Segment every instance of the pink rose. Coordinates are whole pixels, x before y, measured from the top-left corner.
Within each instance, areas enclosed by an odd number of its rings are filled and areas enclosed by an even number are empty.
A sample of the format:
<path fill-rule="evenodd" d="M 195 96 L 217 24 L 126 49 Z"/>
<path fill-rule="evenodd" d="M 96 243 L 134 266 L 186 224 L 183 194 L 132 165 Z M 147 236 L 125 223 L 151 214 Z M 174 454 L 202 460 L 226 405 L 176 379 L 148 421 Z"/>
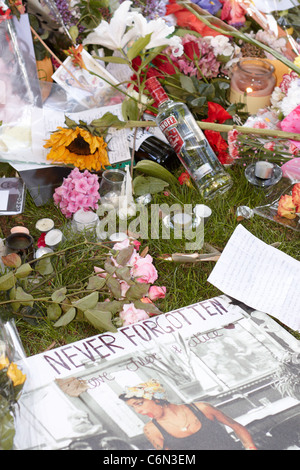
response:
<path fill-rule="evenodd" d="M 131 304 L 124 304 L 123 309 L 120 313 L 120 317 L 123 321 L 123 326 L 132 324 L 149 318 L 149 316 L 144 310 L 135 308 L 134 303 L 129 303 Z"/>
<path fill-rule="evenodd" d="M 162 286 L 162 287 L 155 286 L 151 286 L 148 292 L 148 297 L 149 295 L 150 300 L 155 301 L 160 298 L 164 298 L 166 293 L 166 287 Z"/>
<path fill-rule="evenodd" d="M 299 133 L 300 131 L 300 105 L 297 106 L 297 107 L 282 120 L 280 124 L 283 131 L 288 132 L 295 133 Z"/>
<path fill-rule="evenodd" d="M 158 276 L 156 269 L 152 263 L 153 259 L 150 255 L 146 255 L 145 257 L 141 257 L 137 259 L 131 271 L 132 276 L 139 282 L 144 283 L 153 283 L 157 280 Z"/>

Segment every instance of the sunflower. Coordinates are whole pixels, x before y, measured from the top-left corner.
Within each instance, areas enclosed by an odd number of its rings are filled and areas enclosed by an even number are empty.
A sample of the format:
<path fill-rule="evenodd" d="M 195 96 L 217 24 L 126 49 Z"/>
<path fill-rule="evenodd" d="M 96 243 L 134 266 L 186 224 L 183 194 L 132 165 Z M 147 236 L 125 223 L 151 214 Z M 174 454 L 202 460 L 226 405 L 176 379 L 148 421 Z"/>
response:
<path fill-rule="evenodd" d="M 70 128 L 57 127 L 59 129 L 51 134 L 50 138 L 46 141 L 45 148 L 52 148 L 47 156 L 47 159 L 57 162 L 73 165 L 81 170 L 85 169 L 90 170 L 99 171 L 106 166 L 110 164 L 107 152 L 107 145 L 102 136 L 96 136 L 83 128 L 78 126 L 74 126 Z"/>

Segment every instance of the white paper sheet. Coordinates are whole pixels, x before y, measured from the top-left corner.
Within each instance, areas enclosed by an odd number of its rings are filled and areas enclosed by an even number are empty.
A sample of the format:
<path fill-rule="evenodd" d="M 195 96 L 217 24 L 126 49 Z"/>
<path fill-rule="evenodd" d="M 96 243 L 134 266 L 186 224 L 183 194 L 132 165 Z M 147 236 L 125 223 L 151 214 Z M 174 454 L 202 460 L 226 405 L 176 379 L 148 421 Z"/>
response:
<path fill-rule="evenodd" d="M 275 11 L 280 11 L 287 10 L 294 7 L 298 5 L 298 4 L 299 3 L 294 0 L 253 0 L 253 2 L 258 9 L 260 11 L 264 13 L 269 13 Z"/>
<path fill-rule="evenodd" d="M 208 279 L 209 282 L 226 294 L 244 303 L 250 307 L 269 314 L 296 331 L 300 331 L 300 297 L 299 292 L 300 262 L 286 254 L 255 237 L 240 224 L 229 240 L 216 265 Z"/>
<path fill-rule="evenodd" d="M 4 191 L 4 190 L 0 192 L 0 210 L 2 211 L 6 211 L 7 209 L 8 203 L 9 193 L 8 189 L 7 191 Z"/>

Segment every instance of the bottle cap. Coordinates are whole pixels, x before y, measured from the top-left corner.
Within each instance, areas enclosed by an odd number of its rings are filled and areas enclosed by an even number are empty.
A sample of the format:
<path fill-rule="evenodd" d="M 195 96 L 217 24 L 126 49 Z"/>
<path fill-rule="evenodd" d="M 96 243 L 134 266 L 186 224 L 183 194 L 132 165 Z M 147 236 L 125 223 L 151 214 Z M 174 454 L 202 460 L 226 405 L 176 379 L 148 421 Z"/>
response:
<path fill-rule="evenodd" d="M 145 84 L 145 85 L 151 95 L 154 99 L 159 105 L 164 102 L 170 99 L 169 98 L 169 97 L 156 77 L 152 77 L 148 79 L 147 80 Z"/>

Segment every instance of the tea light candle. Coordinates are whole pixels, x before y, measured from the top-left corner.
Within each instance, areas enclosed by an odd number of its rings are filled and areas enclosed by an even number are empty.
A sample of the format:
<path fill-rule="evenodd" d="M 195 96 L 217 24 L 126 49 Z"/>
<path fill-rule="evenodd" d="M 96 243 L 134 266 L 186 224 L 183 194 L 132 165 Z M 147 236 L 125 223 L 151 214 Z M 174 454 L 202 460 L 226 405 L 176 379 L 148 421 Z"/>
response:
<path fill-rule="evenodd" d="M 53 249 L 57 248 L 60 243 L 62 242 L 63 238 L 63 233 L 58 229 L 53 229 L 46 233 L 45 240 L 45 244 Z"/>
<path fill-rule="evenodd" d="M 182 213 L 176 213 L 175 215 L 174 213 L 173 220 L 174 224 L 180 226 L 185 227 L 191 225 L 192 220 L 192 216 L 190 214 Z"/>
<path fill-rule="evenodd" d="M 123 241 L 128 238 L 127 234 L 123 232 L 118 232 L 120 233 L 114 233 L 109 236 L 109 240 L 113 242 L 119 242 Z"/>
<path fill-rule="evenodd" d="M 29 230 L 26 227 L 22 226 L 16 226 L 12 228 L 11 228 L 10 232 L 13 234 L 14 233 L 24 233 L 28 235 L 30 234 Z"/>
<path fill-rule="evenodd" d="M 37 221 L 35 227 L 36 229 L 43 233 L 44 232 L 48 232 L 54 228 L 54 222 L 52 219 L 48 218 L 44 218 Z"/>
<path fill-rule="evenodd" d="M 207 206 L 203 204 L 198 204 L 194 207 L 193 211 L 195 214 L 197 216 L 206 220 L 207 219 L 211 216 L 212 212 L 212 210 Z"/>
<path fill-rule="evenodd" d="M 268 179 L 272 177 L 274 167 L 272 163 L 265 161 L 260 161 L 255 163 L 255 176 L 258 178 L 264 179 Z"/>
<path fill-rule="evenodd" d="M 82 209 L 80 209 L 74 214 L 73 219 L 75 227 L 78 231 L 82 231 L 88 229 L 94 228 L 97 224 L 99 221 L 97 214 L 92 211 L 86 211 Z"/>
<path fill-rule="evenodd" d="M 246 104 L 245 110 L 251 114 L 256 114 L 257 111 L 270 105 L 271 95 L 276 84 L 276 79 L 274 73 L 274 67 L 268 62 L 258 58 L 243 58 L 237 65 L 234 71 L 231 79 L 230 100 L 233 104 L 238 102 Z"/>
<path fill-rule="evenodd" d="M 37 259 L 41 257 L 46 254 L 53 253 L 53 250 L 49 247 L 41 247 L 36 250 L 35 257 Z"/>

